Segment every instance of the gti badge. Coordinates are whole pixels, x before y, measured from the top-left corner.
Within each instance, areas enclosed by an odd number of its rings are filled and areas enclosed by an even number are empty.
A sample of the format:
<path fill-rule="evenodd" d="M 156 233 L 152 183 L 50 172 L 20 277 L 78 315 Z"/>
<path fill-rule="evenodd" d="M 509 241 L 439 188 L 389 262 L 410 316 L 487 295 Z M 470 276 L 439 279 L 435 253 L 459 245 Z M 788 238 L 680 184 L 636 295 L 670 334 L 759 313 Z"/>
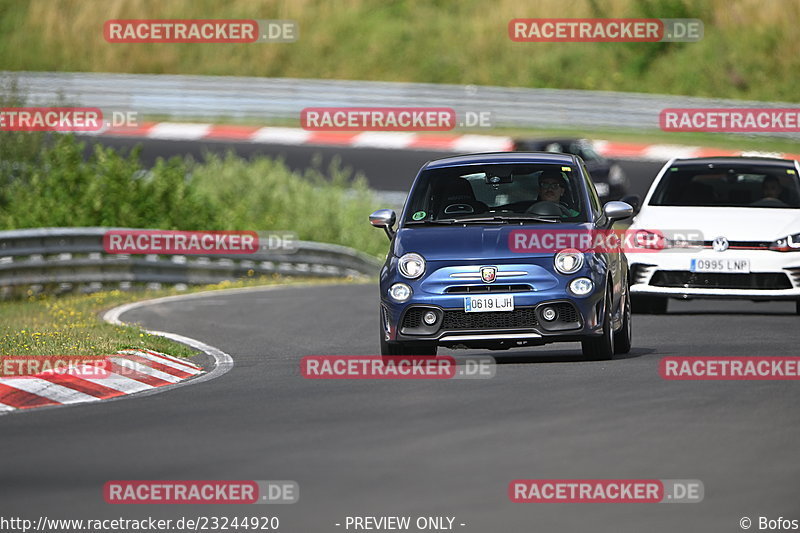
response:
<path fill-rule="evenodd" d="M 724 236 L 719 236 L 712 241 L 713 249 L 718 252 L 722 252 L 727 250 L 729 246 L 728 240 Z"/>
<path fill-rule="evenodd" d="M 497 268 L 492 266 L 480 267 L 481 280 L 485 283 L 493 283 L 496 279 Z"/>

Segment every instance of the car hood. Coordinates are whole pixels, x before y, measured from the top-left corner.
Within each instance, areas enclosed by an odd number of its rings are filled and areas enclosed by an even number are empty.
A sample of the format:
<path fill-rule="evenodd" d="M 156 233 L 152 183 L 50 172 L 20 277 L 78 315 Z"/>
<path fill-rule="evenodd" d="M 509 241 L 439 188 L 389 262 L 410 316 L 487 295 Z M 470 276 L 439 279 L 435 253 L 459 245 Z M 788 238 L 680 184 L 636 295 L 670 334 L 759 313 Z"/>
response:
<path fill-rule="evenodd" d="M 394 240 L 394 253 L 397 257 L 410 252 L 420 253 L 428 261 L 439 261 L 450 260 L 461 261 L 495 259 L 518 259 L 522 257 L 553 256 L 553 253 L 523 254 L 510 250 L 509 237 L 513 230 L 551 230 L 555 231 L 576 230 L 589 230 L 592 224 L 552 224 L 542 223 L 521 225 L 517 224 L 480 225 L 426 226 L 406 227 L 399 230 Z"/>
<path fill-rule="evenodd" d="M 800 209 L 720 207 L 656 206 L 645 206 L 635 218 L 631 229 L 676 230 L 698 230 L 703 233 L 704 240 L 712 240 L 720 235 L 730 240 L 745 241 L 771 241 L 795 233 L 800 233 Z"/>

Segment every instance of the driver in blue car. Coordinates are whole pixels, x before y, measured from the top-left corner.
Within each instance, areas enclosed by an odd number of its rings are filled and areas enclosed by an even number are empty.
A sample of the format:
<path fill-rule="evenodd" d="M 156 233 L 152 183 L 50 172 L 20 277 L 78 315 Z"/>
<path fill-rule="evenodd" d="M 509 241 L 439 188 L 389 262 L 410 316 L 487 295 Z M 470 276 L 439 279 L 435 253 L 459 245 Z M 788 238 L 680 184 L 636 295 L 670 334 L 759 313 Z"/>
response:
<path fill-rule="evenodd" d="M 579 212 L 571 208 L 561 201 L 566 190 L 564 185 L 565 179 L 560 172 L 548 170 L 544 170 L 539 177 L 538 184 L 539 188 L 538 195 L 538 201 L 549 201 L 563 206 L 566 210 L 561 217 L 573 217 L 579 215 Z"/>

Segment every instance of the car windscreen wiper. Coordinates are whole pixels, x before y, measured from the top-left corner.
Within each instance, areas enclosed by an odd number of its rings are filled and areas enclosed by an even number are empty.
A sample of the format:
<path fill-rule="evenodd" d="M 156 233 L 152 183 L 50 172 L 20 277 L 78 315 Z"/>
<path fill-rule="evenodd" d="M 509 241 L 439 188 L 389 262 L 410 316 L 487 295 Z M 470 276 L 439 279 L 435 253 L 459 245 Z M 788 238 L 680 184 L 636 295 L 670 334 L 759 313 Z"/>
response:
<path fill-rule="evenodd" d="M 498 216 L 473 218 L 451 219 L 408 221 L 404 225 L 442 225 L 465 224 L 477 223 L 478 224 L 492 223 L 497 224 L 506 224 L 510 222 L 532 222 L 557 223 L 561 220 L 557 218 L 547 218 L 535 216 L 518 215 L 506 216 Z"/>
<path fill-rule="evenodd" d="M 547 218 L 535 216 L 517 215 L 513 215 L 509 216 L 505 215 L 496 215 L 498 216 L 465 219 L 456 219 L 454 223 L 483 223 L 490 222 L 498 223 L 521 222 L 532 222 L 555 223 L 561 222 L 559 218 Z"/>
<path fill-rule="evenodd" d="M 554 223 L 558 223 L 562 220 L 557 216 L 554 218 L 548 218 L 540 216 L 522 215 L 512 215 L 510 216 L 506 216 L 494 217 L 497 218 L 502 218 L 510 221 L 533 222 Z"/>
<path fill-rule="evenodd" d="M 403 225 L 451 225 L 457 222 L 455 219 L 442 219 L 438 220 L 424 220 L 412 221 L 408 221 Z"/>

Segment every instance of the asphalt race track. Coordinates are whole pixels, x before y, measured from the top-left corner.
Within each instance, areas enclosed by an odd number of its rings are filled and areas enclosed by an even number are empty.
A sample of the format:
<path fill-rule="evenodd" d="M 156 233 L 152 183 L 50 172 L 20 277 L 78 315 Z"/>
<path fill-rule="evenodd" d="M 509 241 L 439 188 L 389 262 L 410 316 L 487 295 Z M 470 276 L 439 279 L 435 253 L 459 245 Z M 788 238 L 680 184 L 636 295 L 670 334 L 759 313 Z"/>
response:
<path fill-rule="evenodd" d="M 665 355 L 783 355 L 796 353 L 797 317 L 792 303 L 674 302 L 666 317 L 634 315 L 634 348 L 628 356 L 609 362 L 581 362 L 578 344 L 553 345 L 522 351 L 489 353 L 503 356 L 494 379 L 453 381 L 328 381 L 303 379 L 298 369 L 301 356 L 378 353 L 377 288 L 369 284 L 218 293 L 189 301 L 164 303 L 131 311 L 121 319 L 197 338 L 232 354 L 236 367 L 218 379 L 152 396 L 3 416 L 3 507 L 25 517 L 78 518 L 278 515 L 282 532 L 334 532 L 347 515 L 456 516 L 457 530 L 468 532 L 576 531 L 653 531 L 738 532 L 741 516 L 784 516 L 798 509 L 800 391 L 794 382 L 682 382 L 661 380 L 657 362 Z M 102 483 L 116 479 L 257 479 L 298 481 L 301 501 L 293 505 L 255 506 L 118 506 L 103 503 Z M 508 501 L 507 484 L 515 478 L 560 479 L 701 479 L 705 486 L 705 501 L 691 504 L 516 504 Z"/>

